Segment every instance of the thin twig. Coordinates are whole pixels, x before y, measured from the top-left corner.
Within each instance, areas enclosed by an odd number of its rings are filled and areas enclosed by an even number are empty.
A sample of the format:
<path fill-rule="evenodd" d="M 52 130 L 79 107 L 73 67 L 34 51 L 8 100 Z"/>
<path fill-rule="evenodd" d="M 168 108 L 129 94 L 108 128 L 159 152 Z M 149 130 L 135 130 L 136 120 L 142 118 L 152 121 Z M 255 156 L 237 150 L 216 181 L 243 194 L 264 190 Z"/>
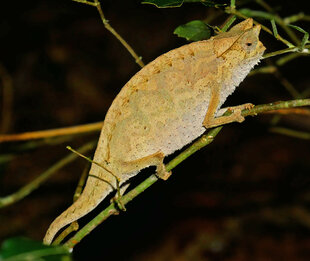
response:
<path fill-rule="evenodd" d="M 277 60 L 276 60 L 275 64 L 278 66 L 282 66 L 287 63 L 293 60 L 302 56 L 304 56 L 308 54 L 301 53 L 297 52 L 299 53 L 292 53 L 285 55 L 282 57 L 281 57 Z"/>
<path fill-rule="evenodd" d="M 287 34 L 295 44 L 295 45 L 299 45 L 301 41 L 298 38 L 293 30 L 285 24 L 283 20 L 279 15 L 275 15 L 276 21 L 280 26 Z"/>
<path fill-rule="evenodd" d="M 280 50 L 273 52 L 268 53 L 264 55 L 263 54 L 263 59 L 269 58 L 275 56 L 276 56 L 287 53 L 294 52 L 299 52 L 299 48 L 297 47 L 292 47 L 288 48 Z M 308 45 L 305 45 L 304 49 L 301 53 L 304 55 L 309 55 L 310 53 L 309 49 L 310 47 L 309 43 Z"/>
<path fill-rule="evenodd" d="M 301 20 L 308 21 L 310 21 L 310 15 L 305 15 L 305 14 L 301 12 L 301 13 L 296 14 L 285 18 L 283 20 L 285 24 L 289 24 L 294 23 Z"/>
<path fill-rule="evenodd" d="M 310 109 L 302 108 L 290 108 L 286 109 L 277 109 L 279 110 L 264 112 L 267 114 L 272 114 L 283 115 L 294 114 L 306 116 L 310 116 Z"/>
<path fill-rule="evenodd" d="M 290 81 L 285 78 L 277 67 L 277 66 L 274 65 L 273 61 L 269 60 L 266 60 L 267 64 L 269 64 L 269 66 L 274 66 L 275 68 L 273 74 L 285 88 L 286 90 L 294 99 L 304 98 L 306 97 L 301 97 L 301 95 L 299 92 Z"/>
<path fill-rule="evenodd" d="M 286 79 L 278 69 L 274 72 L 274 75 L 284 87 L 290 94 L 294 99 L 302 98 L 301 95 L 291 82 Z"/>
<path fill-rule="evenodd" d="M 12 204 L 22 199 L 28 195 L 36 189 L 44 182 L 48 179 L 60 169 L 67 165 L 78 157 L 76 154 L 70 153 L 70 154 L 53 165 L 48 169 L 45 171 L 32 181 L 14 193 L 10 195 L 3 197 L 0 198 L 0 208 L 2 208 Z M 96 143 L 96 142 L 92 141 L 84 145 L 78 150 L 82 152 L 82 153 L 86 153 L 92 149 L 93 149 Z"/>
<path fill-rule="evenodd" d="M 85 0 L 72 0 L 72 1 L 88 5 L 96 7 L 99 14 L 102 22 L 107 30 L 111 32 L 121 43 L 128 51 L 134 58 L 136 63 L 140 65 L 141 68 L 142 66 L 143 68 L 144 64 L 142 61 L 142 57 L 138 56 L 130 45 L 124 40 L 122 36 L 117 33 L 114 28 L 110 25 L 108 20 L 105 17 L 100 4 L 99 0 L 94 0 L 94 2 Z"/>
<path fill-rule="evenodd" d="M 0 143 L 3 142 L 21 141 L 26 140 L 30 140 L 46 138 L 61 136 L 77 134 L 81 134 L 85 133 L 94 132 L 100 131 L 103 125 L 103 122 L 96 122 L 98 123 L 93 123 L 62 128 L 56 129 L 52 129 L 40 131 L 28 132 L 18 134 L 14 134 L 0 135 Z"/>
<path fill-rule="evenodd" d="M 256 74 L 271 74 L 273 73 L 278 69 L 274 66 L 271 65 L 269 66 L 260 67 L 251 71 L 248 75 L 248 76 L 252 76 Z"/>
<path fill-rule="evenodd" d="M 310 140 L 310 133 L 308 132 L 304 132 L 291 129 L 279 127 L 274 127 L 269 129 L 270 131 L 271 132 L 288 136 L 301 139 Z"/>
<path fill-rule="evenodd" d="M 222 27 L 221 30 L 222 32 L 226 32 L 234 22 L 236 20 L 236 16 L 234 15 L 230 15 L 230 16 L 226 21 Z"/>
<path fill-rule="evenodd" d="M 260 5 L 267 11 L 270 13 L 274 13 L 274 11 L 272 7 L 264 1 L 262 0 L 256 0 L 256 2 Z"/>
<path fill-rule="evenodd" d="M 242 111 L 242 116 L 255 116 L 258 114 L 262 113 L 266 113 L 270 111 L 274 111 L 275 114 L 277 110 L 289 109 L 297 107 L 308 106 L 310 106 L 310 99 L 296 99 L 298 100 L 280 101 L 272 103 L 265 104 L 253 106 L 255 107 L 252 109 L 246 109 Z"/>
<path fill-rule="evenodd" d="M 267 4 L 264 0 L 256 0 L 256 2 L 264 8 L 270 13 L 273 14 L 276 21 L 287 34 L 296 45 L 299 45 L 300 43 L 300 41 L 293 30 L 289 27 L 288 28 L 287 23 L 284 22 L 284 19 L 283 19 L 274 11 L 272 7 Z"/>
<path fill-rule="evenodd" d="M 69 249 L 71 249 L 83 239 L 87 235 L 101 223 L 112 215 L 118 214 L 119 212 L 118 208 L 112 203 L 98 215 L 80 230 L 63 245 Z M 211 130 L 205 135 L 201 137 L 189 147 L 177 156 L 166 165 L 167 172 L 171 170 L 183 161 L 196 152 L 200 149 L 211 143 L 214 139 L 216 135 L 220 132 L 223 127 L 224 126 L 220 126 Z M 294 100 L 272 103 L 254 106 L 252 109 L 246 109 L 242 111 L 242 116 L 254 116 L 260 113 L 264 113 L 271 110 L 274 111 L 274 110 L 283 109 L 302 106 L 310 106 L 310 99 L 302 99 L 298 100 Z M 154 174 L 153 174 L 121 198 L 122 203 L 125 205 L 136 197 L 153 184 L 158 181 L 158 177 Z M 224 113 L 227 115 L 230 113 Z"/>
<path fill-rule="evenodd" d="M 249 17 L 243 14 L 235 9 L 226 8 L 226 13 L 233 14 L 237 16 L 245 19 L 249 18 Z M 292 48 L 296 46 L 278 34 L 277 39 L 286 45 L 290 48 Z M 254 20 L 253 19 L 253 23 L 261 26 L 262 30 L 263 30 L 268 33 L 272 35 L 273 35 L 273 32 L 267 27 Z"/>

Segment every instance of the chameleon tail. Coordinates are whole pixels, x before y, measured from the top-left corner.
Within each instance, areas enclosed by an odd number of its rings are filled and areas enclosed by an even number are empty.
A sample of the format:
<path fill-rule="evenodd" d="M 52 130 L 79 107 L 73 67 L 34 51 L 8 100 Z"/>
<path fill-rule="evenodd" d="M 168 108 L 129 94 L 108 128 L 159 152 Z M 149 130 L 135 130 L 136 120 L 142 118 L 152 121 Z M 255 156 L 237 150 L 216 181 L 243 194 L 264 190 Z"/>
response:
<path fill-rule="evenodd" d="M 51 243 L 55 235 L 60 229 L 78 219 L 82 217 L 91 211 L 112 191 L 112 187 L 107 183 L 93 176 L 89 176 L 85 187 L 81 195 L 70 207 L 54 220 L 48 229 L 44 238 L 43 242 L 48 245 Z"/>

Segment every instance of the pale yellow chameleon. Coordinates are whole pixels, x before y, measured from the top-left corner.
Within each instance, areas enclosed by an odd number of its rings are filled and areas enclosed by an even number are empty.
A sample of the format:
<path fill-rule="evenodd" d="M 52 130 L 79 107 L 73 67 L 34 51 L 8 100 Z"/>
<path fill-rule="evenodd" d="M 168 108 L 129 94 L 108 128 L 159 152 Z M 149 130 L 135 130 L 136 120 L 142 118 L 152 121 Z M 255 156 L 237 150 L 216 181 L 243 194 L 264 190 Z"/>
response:
<path fill-rule="evenodd" d="M 157 166 L 157 175 L 166 180 L 170 174 L 165 169 L 163 162 L 164 157 L 180 149 L 201 135 L 208 128 L 235 121 L 240 122 L 244 120 L 240 113 L 243 106 L 232 107 L 233 113 L 229 116 L 221 116 L 224 111 L 219 109 L 226 99 L 235 89 L 262 57 L 265 48 L 259 39 L 260 26 L 253 26 L 253 19 L 248 19 L 231 28 L 228 32 L 222 33 L 205 41 L 195 42 L 173 50 L 160 56 L 140 70 L 137 74 L 133 76 L 116 97 L 107 113 L 94 157 L 94 161 L 102 164 L 105 168 L 93 164 L 84 190 L 79 199 L 57 218 L 50 226 L 44 239 L 45 244 L 50 244 L 55 235 L 61 228 L 85 215 L 95 208 L 116 186 L 116 181 L 111 173 L 117 176 L 122 184 L 135 175 L 142 169 L 152 165 Z"/>

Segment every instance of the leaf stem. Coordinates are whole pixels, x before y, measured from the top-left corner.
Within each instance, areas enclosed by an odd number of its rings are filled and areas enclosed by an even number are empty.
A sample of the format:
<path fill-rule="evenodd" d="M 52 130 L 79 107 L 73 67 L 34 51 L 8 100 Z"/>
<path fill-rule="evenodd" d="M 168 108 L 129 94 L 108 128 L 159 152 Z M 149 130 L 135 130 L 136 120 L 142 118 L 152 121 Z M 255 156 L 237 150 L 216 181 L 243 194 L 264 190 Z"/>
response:
<path fill-rule="evenodd" d="M 297 22 L 301 20 L 308 21 L 310 21 L 310 15 L 306 15 L 302 12 L 285 18 L 283 20 L 285 24 L 289 24 Z"/>
<path fill-rule="evenodd" d="M 135 60 L 136 63 L 142 67 L 144 66 L 144 64 L 142 60 L 142 57 L 138 56 L 131 46 L 127 43 L 119 33 L 110 25 L 108 20 L 105 17 L 100 4 L 99 0 L 94 0 L 94 2 L 86 0 L 72 0 L 72 1 L 88 5 L 96 7 L 99 14 L 102 22 L 106 29 L 112 33 L 121 43 L 128 51 L 132 56 Z"/>
<path fill-rule="evenodd" d="M 267 4 L 264 0 L 256 0 L 257 3 L 262 6 L 265 10 L 274 15 L 274 19 L 281 27 L 287 34 L 296 45 L 299 45 L 300 41 L 297 37 L 293 30 L 287 26 L 287 23 L 285 23 L 283 18 L 282 18 L 274 11 L 272 7 Z"/>
<path fill-rule="evenodd" d="M 233 24 L 236 19 L 236 16 L 234 15 L 232 15 L 227 21 L 221 29 L 222 32 L 226 32 L 229 27 Z"/>
<path fill-rule="evenodd" d="M 310 140 L 310 133 L 308 132 L 303 132 L 295 130 L 285 128 L 281 127 L 274 127 L 269 129 L 271 130 L 270 131 L 274 133 L 280 134 L 292 137 L 301 139 Z"/>
<path fill-rule="evenodd" d="M 308 55 L 310 54 L 309 47 L 310 49 L 310 45 L 308 44 L 309 45 L 305 45 L 303 50 L 304 51 L 300 52 L 299 51 L 299 47 L 292 47 L 280 50 L 273 52 L 268 53 L 263 56 L 263 59 L 269 58 L 275 56 L 276 56 L 287 53 L 294 52 L 298 52 L 301 54 Z"/>
<path fill-rule="evenodd" d="M 226 8 L 225 11 L 226 13 L 233 14 L 237 16 L 245 19 L 249 18 L 249 17 L 243 14 L 237 10 L 236 9 Z M 277 38 L 276 39 L 280 41 L 286 45 L 290 48 L 292 48 L 296 46 L 278 34 Z M 273 35 L 273 32 L 267 27 L 254 20 L 253 19 L 254 24 L 259 24 L 263 30 L 271 35 Z"/>

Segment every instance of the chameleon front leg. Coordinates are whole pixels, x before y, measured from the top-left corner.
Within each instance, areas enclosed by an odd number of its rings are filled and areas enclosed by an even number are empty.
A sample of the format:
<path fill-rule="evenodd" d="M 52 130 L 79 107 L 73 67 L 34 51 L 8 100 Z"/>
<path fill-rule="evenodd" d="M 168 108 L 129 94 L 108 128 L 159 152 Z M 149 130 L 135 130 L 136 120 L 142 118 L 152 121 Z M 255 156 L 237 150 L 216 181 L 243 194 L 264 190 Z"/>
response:
<path fill-rule="evenodd" d="M 244 109 L 249 109 L 255 106 L 249 103 L 241 105 L 230 107 L 225 108 L 220 110 L 217 114 L 221 115 L 222 114 L 227 110 L 233 111 L 231 112 L 233 113 L 227 116 L 223 116 L 215 117 L 216 110 L 217 110 L 220 98 L 220 86 L 216 86 L 218 87 L 214 87 L 211 93 L 211 96 L 208 108 L 203 122 L 203 126 L 208 129 L 209 128 L 215 127 L 229 123 L 234 122 L 243 122 L 245 118 L 241 115 L 241 111 Z"/>
<path fill-rule="evenodd" d="M 143 169 L 149 166 L 155 165 L 156 167 L 156 175 L 160 178 L 164 180 L 166 180 L 170 177 L 171 173 L 167 171 L 163 162 L 165 155 L 160 151 L 159 151 L 155 153 L 139 159 L 131 161 L 124 161 L 120 164 L 122 164 L 122 170 L 124 173 L 128 173 Z"/>

